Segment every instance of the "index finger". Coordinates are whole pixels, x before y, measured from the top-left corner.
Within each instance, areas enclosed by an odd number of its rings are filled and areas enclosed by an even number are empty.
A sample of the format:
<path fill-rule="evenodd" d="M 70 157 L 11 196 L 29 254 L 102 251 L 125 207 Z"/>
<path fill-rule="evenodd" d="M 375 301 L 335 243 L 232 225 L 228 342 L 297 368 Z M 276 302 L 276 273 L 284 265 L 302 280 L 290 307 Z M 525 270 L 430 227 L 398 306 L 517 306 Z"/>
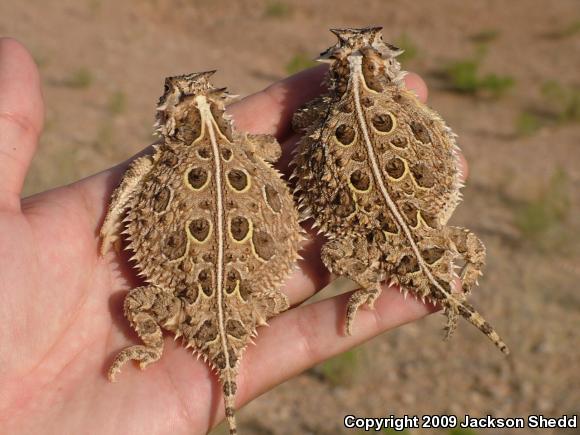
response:
<path fill-rule="evenodd" d="M 281 142 L 291 134 L 291 118 L 294 112 L 307 102 L 319 95 L 325 90 L 322 81 L 328 69 L 327 65 L 322 65 L 301 72 L 271 85 L 262 91 L 247 97 L 229 106 L 228 111 L 233 117 L 239 129 L 253 133 L 274 134 Z M 428 94 L 425 82 L 416 73 L 408 73 L 404 79 L 407 89 L 414 91 L 421 102 L 425 102 Z"/>
<path fill-rule="evenodd" d="M 273 134 L 281 141 L 291 133 L 291 117 L 298 108 L 324 91 L 322 82 L 327 69 L 327 65 L 321 65 L 317 67 L 308 69 L 273 84 L 261 91 L 244 98 L 228 107 L 228 111 L 233 117 L 238 129 L 252 133 Z"/>

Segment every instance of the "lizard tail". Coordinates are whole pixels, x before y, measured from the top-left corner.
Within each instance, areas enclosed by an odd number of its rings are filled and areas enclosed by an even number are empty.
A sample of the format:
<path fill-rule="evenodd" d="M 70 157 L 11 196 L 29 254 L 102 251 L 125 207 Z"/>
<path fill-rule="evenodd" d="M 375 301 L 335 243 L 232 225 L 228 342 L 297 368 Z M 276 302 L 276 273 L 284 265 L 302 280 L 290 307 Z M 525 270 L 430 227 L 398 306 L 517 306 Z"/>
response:
<path fill-rule="evenodd" d="M 502 353 L 509 356 L 510 350 L 495 330 L 474 307 L 465 301 L 455 300 L 456 305 L 455 310 L 458 313 L 487 336 Z"/>
<path fill-rule="evenodd" d="M 226 370 L 224 374 L 223 391 L 224 397 L 225 411 L 225 415 L 228 423 L 230 435 L 237 435 L 237 425 L 235 417 L 235 394 L 237 389 L 237 385 L 233 378 L 233 377 L 229 370 Z"/>

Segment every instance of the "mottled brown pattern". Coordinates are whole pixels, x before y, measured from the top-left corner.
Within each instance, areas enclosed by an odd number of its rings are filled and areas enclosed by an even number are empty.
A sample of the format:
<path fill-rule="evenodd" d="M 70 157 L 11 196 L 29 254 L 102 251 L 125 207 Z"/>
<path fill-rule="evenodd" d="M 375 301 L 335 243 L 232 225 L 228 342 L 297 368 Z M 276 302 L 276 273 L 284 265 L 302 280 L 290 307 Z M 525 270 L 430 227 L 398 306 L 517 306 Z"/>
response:
<path fill-rule="evenodd" d="M 388 133 L 393 129 L 394 125 L 392 116 L 390 114 L 380 113 L 376 113 L 371 119 L 372 124 L 375 129 L 383 133 Z"/>
<path fill-rule="evenodd" d="M 236 190 L 240 191 L 246 188 L 248 184 L 248 178 L 244 171 L 240 169 L 234 169 L 229 171 L 227 175 L 229 181 L 232 187 Z"/>
<path fill-rule="evenodd" d="M 240 241 L 244 239 L 248 233 L 250 229 L 250 224 L 247 218 L 240 216 L 235 216 L 231 221 L 230 227 L 232 236 L 236 241 Z"/>
<path fill-rule="evenodd" d="M 209 268 L 205 268 L 199 271 L 197 278 L 198 284 L 206 296 L 211 296 L 213 291 L 213 270 Z"/>
<path fill-rule="evenodd" d="M 276 244 L 274 240 L 270 234 L 264 231 L 260 230 L 253 231 L 252 242 L 253 242 L 256 254 L 258 257 L 264 260 L 269 260 L 275 255 L 276 251 Z"/>
<path fill-rule="evenodd" d="M 275 188 L 267 184 L 264 188 L 266 199 L 266 201 L 270 207 L 274 212 L 280 212 L 282 208 L 282 203 L 279 195 Z"/>
<path fill-rule="evenodd" d="M 142 368 L 159 359 L 163 349 L 162 329 L 172 332 L 217 370 L 225 393 L 225 403 L 231 432 L 235 434 L 234 398 L 239 360 L 250 339 L 269 318 L 288 308 L 287 298 L 278 289 L 295 262 L 301 235 L 293 199 L 287 187 L 270 164 L 281 155 L 280 146 L 272 136 L 240 134 L 233 130 L 231 120 L 225 113 L 225 104 L 231 99 L 224 89 L 216 89 L 208 82 L 209 72 L 166 78 L 166 89 L 157 109 L 158 132 L 162 140 L 151 155 L 140 157 L 132 163 L 112 198 L 101 232 L 103 253 L 124 228 L 127 235 L 127 249 L 132 250 L 134 263 L 147 284 L 132 291 L 125 301 L 125 314 L 144 343 L 121 350 L 109 371 L 111 381 L 129 359 L 139 361 Z"/>
<path fill-rule="evenodd" d="M 350 181 L 356 190 L 361 191 L 367 191 L 370 186 L 370 177 L 366 173 L 362 171 L 357 169 L 350 176 Z"/>
<path fill-rule="evenodd" d="M 339 142 L 345 145 L 351 144 L 355 137 L 355 133 L 354 129 L 350 126 L 345 124 L 340 124 L 336 129 L 335 135 Z"/>
<path fill-rule="evenodd" d="M 153 210 L 156 212 L 160 212 L 164 211 L 169 203 L 171 192 L 168 187 L 161 187 L 159 191 L 154 198 Z"/>
<path fill-rule="evenodd" d="M 390 143 L 394 146 L 398 148 L 405 148 L 408 144 L 408 139 L 405 137 L 400 136 L 396 136 L 391 139 Z"/>
<path fill-rule="evenodd" d="M 395 179 L 398 179 L 402 177 L 405 171 L 405 166 L 404 162 L 401 158 L 397 157 L 392 157 L 385 165 L 385 170 L 389 176 Z"/>
<path fill-rule="evenodd" d="M 195 167 L 189 170 L 187 175 L 189 183 L 194 189 L 199 189 L 204 186 L 208 178 L 208 173 L 206 169 L 199 167 Z"/>
<path fill-rule="evenodd" d="M 207 238 L 209 234 L 210 230 L 210 222 L 205 218 L 199 218 L 193 220 L 189 225 L 189 229 L 191 234 L 196 240 L 200 242 L 204 242 Z"/>
<path fill-rule="evenodd" d="M 446 225 L 459 201 L 461 184 L 455 136 L 436 112 L 428 108 L 404 87 L 404 74 L 396 58 L 403 51 L 384 42 L 379 28 L 331 30 L 338 36 L 338 43 L 322 53 L 321 60 L 331 64 L 327 76 L 328 92 L 309 103 L 294 115 L 294 128 L 303 134 L 294 162 L 297 184 L 296 191 L 304 218 L 312 217 L 330 240 L 322 249 L 323 260 L 330 272 L 355 280 L 363 288 L 354 293 L 348 303 L 346 329 L 351 334 L 355 314 L 362 304 L 371 306 L 380 293 L 380 281 L 387 277 L 404 291 L 412 291 L 416 296 L 439 304 L 448 316 L 448 336 L 454 331 L 457 316 L 461 315 L 487 335 L 503 352 L 508 353 L 507 347 L 493 329 L 465 302 L 466 296 L 475 285 L 484 265 L 485 249 L 481 241 L 468 230 Z M 464 293 L 455 293 L 453 265 L 458 259 L 464 262 L 460 275 Z"/>
<path fill-rule="evenodd" d="M 416 121 L 412 121 L 410 124 L 411 129 L 416 139 L 423 143 L 423 144 L 427 144 L 431 142 L 431 137 L 428 130 L 427 129 L 422 123 Z"/>

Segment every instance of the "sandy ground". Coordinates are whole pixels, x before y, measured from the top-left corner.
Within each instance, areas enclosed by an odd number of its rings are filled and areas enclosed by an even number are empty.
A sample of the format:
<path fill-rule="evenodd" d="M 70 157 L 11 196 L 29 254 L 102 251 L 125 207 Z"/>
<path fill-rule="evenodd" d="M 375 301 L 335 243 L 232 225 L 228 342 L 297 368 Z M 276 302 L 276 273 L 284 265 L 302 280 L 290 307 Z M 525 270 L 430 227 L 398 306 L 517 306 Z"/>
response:
<path fill-rule="evenodd" d="M 327 0 L 317 2 L 241 1 L 195 1 L 27 0 L 0 1 L 0 34 L 18 37 L 33 53 L 41 70 L 47 107 L 46 128 L 25 188 L 28 194 L 75 180 L 125 159 L 151 141 L 153 110 L 165 76 L 200 70 L 219 69 L 214 82 L 228 85 L 232 92 L 246 96 L 280 78 L 334 42 L 328 27 L 384 25 L 385 40 L 405 40 L 417 49 L 414 58 L 405 61 L 404 68 L 420 73 L 430 85 L 430 105 L 438 110 L 459 135 L 461 146 L 470 163 L 470 177 L 463 202 L 452 221 L 470 228 L 482 237 L 488 248 L 489 265 L 473 300 L 503 335 L 514 351 L 511 365 L 478 332 L 464 323 L 451 343 L 441 343 L 442 316 L 436 315 L 382 336 L 359 348 L 353 355 L 337 360 L 335 371 L 327 366 L 315 368 L 284 384 L 244 408 L 238 413 L 242 434 L 325 434 L 346 432 L 341 423 L 345 413 L 362 416 L 443 414 L 511 416 L 579 414 L 580 408 L 580 290 L 580 219 L 580 131 L 577 114 L 566 118 L 562 104 L 541 90 L 544 83 L 555 80 L 566 96 L 579 89 L 580 51 L 580 8 L 577 0 L 541 1 L 390 1 L 342 2 Z M 471 58 L 478 49 L 475 40 L 486 40 L 487 51 L 480 64 L 481 74 L 511 75 L 514 87 L 499 98 L 455 93 L 439 72 L 452 61 Z M 578 100 L 569 111 L 580 110 Z"/>

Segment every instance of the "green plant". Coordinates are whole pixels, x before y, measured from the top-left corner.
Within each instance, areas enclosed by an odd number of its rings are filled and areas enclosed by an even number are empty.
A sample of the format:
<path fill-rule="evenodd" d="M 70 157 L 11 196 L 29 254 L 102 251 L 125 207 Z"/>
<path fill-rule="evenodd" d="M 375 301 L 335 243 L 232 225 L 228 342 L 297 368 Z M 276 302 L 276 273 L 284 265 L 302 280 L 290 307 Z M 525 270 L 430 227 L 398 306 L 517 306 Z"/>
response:
<path fill-rule="evenodd" d="M 91 86 L 94 79 L 92 73 L 87 68 L 83 67 L 76 70 L 67 78 L 63 82 L 64 85 L 72 88 L 81 89 L 85 89 Z"/>
<path fill-rule="evenodd" d="M 505 75 L 499 75 L 492 73 L 482 76 L 479 71 L 481 63 L 486 51 L 483 45 L 474 56 L 469 59 L 457 60 L 450 63 L 444 69 L 444 77 L 449 84 L 452 90 L 462 93 L 471 94 L 485 93 L 495 97 L 501 96 L 515 84 L 513 77 Z"/>
<path fill-rule="evenodd" d="M 312 60 L 310 56 L 303 53 L 298 53 L 292 57 L 289 62 L 285 65 L 285 69 L 288 74 L 294 74 L 300 71 L 305 69 L 310 68 L 316 65 L 316 61 Z"/>
<path fill-rule="evenodd" d="M 474 60 L 464 60 L 453 62 L 447 65 L 445 72 L 447 78 L 451 84 L 454 90 L 466 93 L 474 93 L 478 90 L 479 82 L 477 77 L 478 71 L 478 63 Z"/>
<path fill-rule="evenodd" d="M 510 76 L 503 75 L 499 75 L 492 73 L 484 76 L 480 79 L 479 84 L 480 88 L 489 92 L 495 96 L 499 96 L 514 86 L 515 80 Z"/>
<path fill-rule="evenodd" d="M 517 135 L 522 136 L 529 136 L 533 134 L 537 131 L 543 126 L 544 122 L 539 116 L 534 113 L 527 111 L 525 111 L 520 114 L 516 120 L 516 131 Z"/>
<path fill-rule="evenodd" d="M 350 385 L 355 380 L 361 361 L 361 349 L 353 349 L 324 362 L 319 366 L 319 370 L 324 379 L 334 386 L 345 385 Z"/>
<path fill-rule="evenodd" d="M 126 110 L 126 105 L 127 105 L 125 92 L 119 91 L 115 91 L 110 97 L 107 105 L 108 111 L 112 116 L 116 116 L 122 113 Z"/>
<path fill-rule="evenodd" d="M 553 108 L 557 121 L 562 122 L 576 122 L 580 121 L 580 89 L 573 87 L 566 87 L 554 80 L 549 80 L 542 85 L 541 92 L 544 97 Z"/>
<path fill-rule="evenodd" d="M 569 24 L 546 35 L 548 37 L 554 39 L 561 39 L 573 36 L 580 33 L 580 20 L 575 20 Z"/>
<path fill-rule="evenodd" d="M 266 17 L 277 18 L 286 18 L 292 14 L 292 9 L 290 5 L 284 2 L 275 0 L 269 0 L 266 4 L 264 14 Z"/>
<path fill-rule="evenodd" d="M 524 136 L 532 134 L 545 125 L 552 125 L 560 123 L 580 122 L 580 88 L 572 87 L 567 87 L 555 80 L 550 80 L 543 83 L 540 90 L 543 97 L 542 111 L 523 111 L 516 120 L 515 129 L 518 135 Z"/>
<path fill-rule="evenodd" d="M 535 244 L 539 249 L 549 247 L 550 242 L 559 241 L 558 233 L 560 233 L 562 225 L 569 216 L 570 204 L 569 179 L 565 171 L 558 169 L 553 173 L 544 189 L 538 194 L 536 198 L 526 202 L 515 208 L 515 224 L 521 233 L 523 237 Z"/>
<path fill-rule="evenodd" d="M 394 41 L 394 44 L 405 51 L 397 58 L 401 61 L 409 61 L 417 57 L 418 51 L 418 47 L 410 37 L 404 32 L 401 36 Z"/>
<path fill-rule="evenodd" d="M 89 10 L 91 14 L 95 14 L 101 10 L 102 6 L 102 0 L 89 0 L 88 5 Z"/>
<path fill-rule="evenodd" d="M 470 36 L 470 41 L 480 44 L 487 44 L 495 40 L 499 37 L 500 33 L 497 29 L 484 29 Z"/>

